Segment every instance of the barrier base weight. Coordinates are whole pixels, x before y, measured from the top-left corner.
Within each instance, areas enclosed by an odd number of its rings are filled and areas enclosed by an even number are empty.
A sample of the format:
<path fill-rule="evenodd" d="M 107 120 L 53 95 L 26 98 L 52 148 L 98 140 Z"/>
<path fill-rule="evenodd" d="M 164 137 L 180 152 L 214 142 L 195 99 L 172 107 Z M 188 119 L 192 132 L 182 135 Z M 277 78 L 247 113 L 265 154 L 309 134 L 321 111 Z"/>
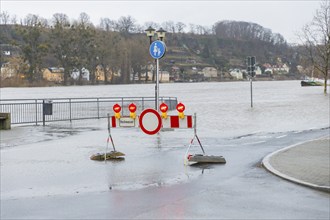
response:
<path fill-rule="evenodd" d="M 226 161 L 224 157 L 223 156 L 205 155 L 199 154 L 195 154 L 193 155 L 188 155 L 187 160 L 190 164 L 197 163 L 226 163 Z"/>
<path fill-rule="evenodd" d="M 124 159 L 125 154 L 121 152 L 117 151 L 111 151 L 107 153 L 99 153 L 95 154 L 90 157 L 91 160 L 103 161 L 106 160 L 124 160 L 125 158 Z M 105 157 L 106 155 L 106 159 Z"/>

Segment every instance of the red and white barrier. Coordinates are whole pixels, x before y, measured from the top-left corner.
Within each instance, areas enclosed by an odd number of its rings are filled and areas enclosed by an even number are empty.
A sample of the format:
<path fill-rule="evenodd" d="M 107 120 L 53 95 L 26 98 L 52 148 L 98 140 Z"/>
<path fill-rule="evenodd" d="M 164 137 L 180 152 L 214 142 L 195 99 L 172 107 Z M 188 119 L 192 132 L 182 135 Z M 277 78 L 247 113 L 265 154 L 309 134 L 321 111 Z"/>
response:
<path fill-rule="evenodd" d="M 189 115 L 187 115 L 182 119 L 175 115 L 170 115 L 166 118 L 162 118 L 161 123 L 161 127 L 164 128 L 174 128 L 181 129 L 193 128 L 193 116 Z M 139 120 L 140 116 L 138 116 L 134 119 L 128 116 L 123 116 L 119 118 L 114 117 L 116 116 L 111 116 L 111 124 L 110 124 L 112 128 L 127 127 L 141 127 L 140 123 L 139 125 Z"/>
<path fill-rule="evenodd" d="M 185 129 L 189 128 L 193 128 L 193 118 L 191 115 L 187 115 L 183 117 L 185 118 L 179 118 L 179 116 L 175 115 L 177 116 L 168 116 L 167 118 L 163 118 L 162 121 L 162 127 L 165 128 L 181 128 Z"/>
<path fill-rule="evenodd" d="M 167 115 L 168 106 L 164 103 L 161 104 L 160 107 L 161 114 L 153 109 L 144 109 L 139 116 L 135 114 L 136 109 L 136 105 L 133 103 L 129 105 L 130 115 L 128 116 L 120 116 L 121 106 L 116 103 L 113 107 L 115 114 L 114 116 L 111 116 L 111 123 L 108 125 L 113 128 L 124 127 L 140 127 L 143 132 L 147 134 L 152 135 L 158 133 L 162 128 L 185 129 L 194 128 L 193 121 L 193 115 L 184 115 L 185 106 L 181 103 L 177 104 L 178 115 Z"/>

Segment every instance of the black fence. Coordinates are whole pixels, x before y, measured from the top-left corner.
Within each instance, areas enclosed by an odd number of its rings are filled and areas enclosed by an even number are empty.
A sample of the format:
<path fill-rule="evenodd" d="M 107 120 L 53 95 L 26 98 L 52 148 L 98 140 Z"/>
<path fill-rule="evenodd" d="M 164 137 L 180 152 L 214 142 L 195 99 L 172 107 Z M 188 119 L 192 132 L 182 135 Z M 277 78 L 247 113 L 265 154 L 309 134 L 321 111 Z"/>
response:
<path fill-rule="evenodd" d="M 122 106 L 121 115 L 129 115 L 128 105 L 134 103 L 137 107 L 137 114 L 147 108 L 155 108 L 155 97 L 104 97 L 100 98 L 64 98 L 42 99 L 4 99 L 0 100 L 0 112 L 11 113 L 11 124 L 22 124 L 33 123 L 35 124 L 56 121 L 67 121 L 89 119 L 95 119 L 106 118 L 108 113 L 113 114 L 113 105 L 117 103 Z M 175 110 L 177 103 L 177 97 L 159 97 L 159 103 L 163 102 L 167 104 L 170 110 Z"/>

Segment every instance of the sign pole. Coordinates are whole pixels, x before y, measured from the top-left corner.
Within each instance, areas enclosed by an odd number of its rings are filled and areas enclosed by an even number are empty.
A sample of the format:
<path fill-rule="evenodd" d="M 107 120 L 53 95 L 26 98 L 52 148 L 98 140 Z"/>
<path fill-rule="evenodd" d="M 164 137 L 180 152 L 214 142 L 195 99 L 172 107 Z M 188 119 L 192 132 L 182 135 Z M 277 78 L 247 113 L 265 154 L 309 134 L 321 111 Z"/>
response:
<path fill-rule="evenodd" d="M 158 106 L 157 99 L 157 89 L 158 91 L 157 87 L 157 83 L 155 83 L 155 104 L 155 108 L 153 109 L 157 109 L 157 104 Z M 157 61 L 158 59 L 153 60 L 155 61 L 155 64 L 156 68 L 154 70 L 155 76 L 156 74 L 156 78 L 155 82 L 157 81 L 157 67 L 158 69 L 157 65 Z"/>
<path fill-rule="evenodd" d="M 252 76 L 250 79 L 250 87 L 251 101 L 251 108 L 253 108 L 253 99 L 252 86 Z"/>
<path fill-rule="evenodd" d="M 166 49 L 166 46 L 164 42 L 158 40 L 151 43 L 151 44 L 149 48 L 149 52 L 152 58 L 156 59 L 156 76 L 155 99 L 156 99 L 155 102 L 156 103 L 155 110 L 159 111 L 159 59 L 163 57 L 165 53 Z"/>
<path fill-rule="evenodd" d="M 156 59 L 156 109 L 158 113 L 159 111 L 159 59 Z"/>

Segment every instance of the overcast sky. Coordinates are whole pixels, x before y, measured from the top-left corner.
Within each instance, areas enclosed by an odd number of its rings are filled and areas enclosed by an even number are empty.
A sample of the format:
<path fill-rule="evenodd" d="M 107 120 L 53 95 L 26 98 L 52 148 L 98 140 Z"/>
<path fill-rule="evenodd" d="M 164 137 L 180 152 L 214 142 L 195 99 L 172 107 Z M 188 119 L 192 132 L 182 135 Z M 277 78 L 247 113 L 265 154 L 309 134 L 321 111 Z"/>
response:
<path fill-rule="evenodd" d="M 189 26 L 189 24 L 201 25 L 210 27 L 218 21 L 225 20 L 229 20 L 253 22 L 270 29 L 275 33 L 280 33 L 289 43 L 293 43 L 297 42 L 296 33 L 301 30 L 303 26 L 311 21 L 314 15 L 316 10 L 320 8 L 320 0 L 278 0 L 274 1 L 268 0 L 213 0 L 209 1 L 193 0 L 178 0 L 174 1 L 150 0 L 141 1 L 139 0 L 119 1 L 107 0 L 87 0 L 83 1 L 77 0 L 59 0 L 55 1 L 49 0 L 37 0 L 33 1 L 25 0 L 0 0 L 1 11 L 5 11 L 12 15 L 16 15 L 18 20 L 29 14 L 35 14 L 47 19 L 51 18 L 54 13 L 64 13 L 71 19 L 78 19 L 80 13 L 84 12 L 88 14 L 93 24 L 98 25 L 100 22 L 100 18 L 109 18 L 115 21 L 122 16 L 130 16 L 134 18 L 137 24 L 143 25 L 146 22 L 152 21 L 157 23 L 161 23 L 167 21 L 182 22 Z"/>

